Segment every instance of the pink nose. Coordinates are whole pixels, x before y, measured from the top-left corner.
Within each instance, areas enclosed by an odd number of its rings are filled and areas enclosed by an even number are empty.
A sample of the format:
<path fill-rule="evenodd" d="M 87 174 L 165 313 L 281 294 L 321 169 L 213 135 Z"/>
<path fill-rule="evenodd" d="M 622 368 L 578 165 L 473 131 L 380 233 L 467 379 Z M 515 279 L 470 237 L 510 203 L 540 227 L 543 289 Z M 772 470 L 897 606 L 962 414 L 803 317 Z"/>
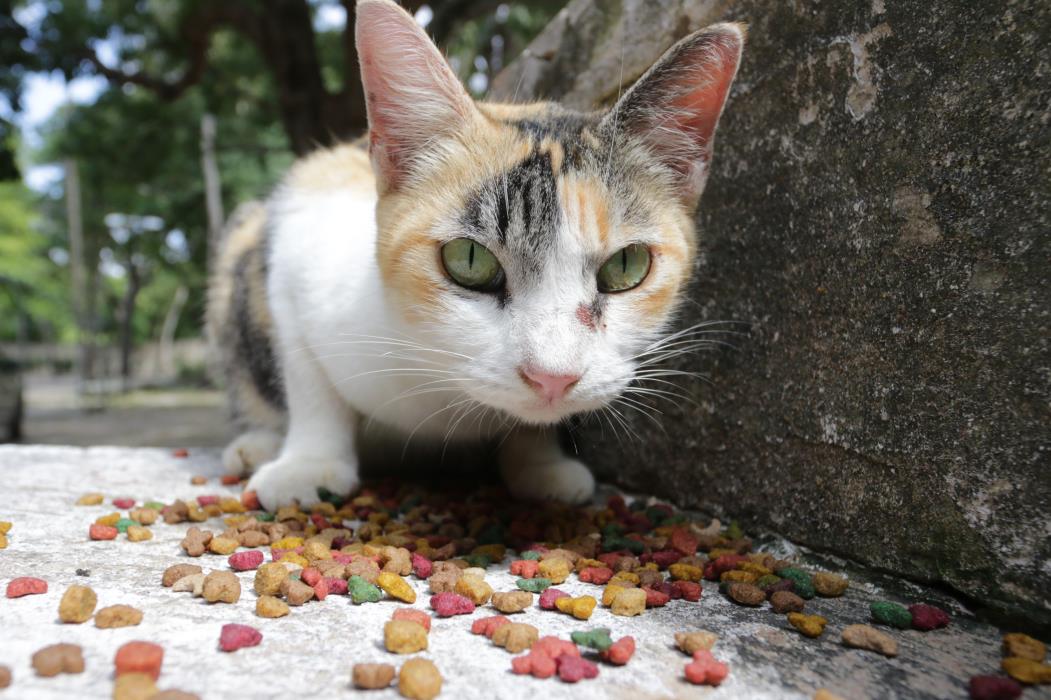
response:
<path fill-rule="evenodd" d="M 538 395 L 550 402 L 564 397 L 580 379 L 580 375 L 570 374 L 554 374 L 529 367 L 523 367 L 518 370 L 521 377 Z"/>

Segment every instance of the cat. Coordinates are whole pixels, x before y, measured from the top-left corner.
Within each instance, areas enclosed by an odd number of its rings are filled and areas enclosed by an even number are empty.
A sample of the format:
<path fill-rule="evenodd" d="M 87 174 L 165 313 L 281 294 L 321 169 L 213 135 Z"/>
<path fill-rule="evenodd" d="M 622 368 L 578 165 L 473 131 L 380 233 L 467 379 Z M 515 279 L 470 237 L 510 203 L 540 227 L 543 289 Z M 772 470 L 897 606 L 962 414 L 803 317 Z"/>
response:
<path fill-rule="evenodd" d="M 391 0 L 358 0 L 355 30 L 370 127 L 366 143 L 344 144 L 312 154 L 294 165 L 266 203 L 244 206 L 231 220 L 210 279 L 208 334 L 218 350 L 236 423 L 244 432 L 223 451 L 224 467 L 235 474 L 256 469 L 247 484 L 265 508 L 317 503 L 320 489 L 347 495 L 358 487 L 361 442 L 377 424 L 406 442 L 498 444 L 497 462 L 506 487 L 515 498 L 581 502 L 591 498 L 596 482 L 586 465 L 561 451 L 555 426 L 575 414 L 602 410 L 636 380 L 642 360 L 667 334 L 696 258 L 695 211 L 710 168 L 715 131 L 739 64 L 746 34 L 743 24 L 715 24 L 680 40 L 607 111 L 580 114 L 552 103 L 496 104 L 473 101 L 416 20 Z"/>

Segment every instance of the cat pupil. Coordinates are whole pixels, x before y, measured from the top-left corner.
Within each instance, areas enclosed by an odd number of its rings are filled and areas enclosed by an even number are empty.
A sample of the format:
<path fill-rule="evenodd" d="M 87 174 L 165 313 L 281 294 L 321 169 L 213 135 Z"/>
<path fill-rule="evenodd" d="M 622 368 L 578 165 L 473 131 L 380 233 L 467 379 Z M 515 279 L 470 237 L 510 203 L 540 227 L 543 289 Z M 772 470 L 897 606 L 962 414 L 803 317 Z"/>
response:
<path fill-rule="evenodd" d="M 626 248 L 621 250 L 622 262 L 622 274 L 626 274 L 627 262 L 627 257 Z"/>
<path fill-rule="evenodd" d="M 469 253 L 469 268 L 473 268 L 473 264 L 475 255 L 475 246 L 473 241 L 470 246 Z"/>

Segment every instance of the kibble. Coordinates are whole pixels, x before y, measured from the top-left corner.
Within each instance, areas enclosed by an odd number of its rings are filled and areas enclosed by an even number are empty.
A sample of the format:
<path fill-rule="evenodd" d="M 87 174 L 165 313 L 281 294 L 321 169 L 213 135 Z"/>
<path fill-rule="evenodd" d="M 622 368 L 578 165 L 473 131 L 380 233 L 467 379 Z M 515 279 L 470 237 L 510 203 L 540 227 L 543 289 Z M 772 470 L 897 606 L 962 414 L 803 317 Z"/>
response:
<path fill-rule="evenodd" d="M 612 603 L 610 607 L 613 614 L 623 616 L 633 616 L 641 614 L 645 610 L 646 604 L 646 594 L 642 589 L 636 588 L 624 589 L 613 598 Z"/>
<path fill-rule="evenodd" d="M 630 636 L 626 636 L 619 639 L 608 648 L 600 653 L 600 657 L 605 661 L 617 665 L 626 665 L 633 655 L 636 649 L 636 644 L 634 638 Z"/>
<path fill-rule="evenodd" d="M 561 590 L 554 588 L 548 588 L 539 595 L 538 605 L 543 609 L 551 610 L 556 608 L 557 600 L 568 596 L 569 594 Z"/>
<path fill-rule="evenodd" d="M 134 542 L 139 542 L 151 540 L 154 537 L 152 533 L 148 528 L 135 525 L 127 527 L 126 532 L 127 540 Z"/>
<path fill-rule="evenodd" d="M 725 679 L 729 672 L 729 668 L 727 664 L 717 661 L 709 650 L 700 649 L 693 654 L 693 660 L 685 666 L 684 673 L 686 680 L 692 684 L 718 686 Z"/>
<path fill-rule="evenodd" d="M 1002 659 L 1001 666 L 1005 673 L 1021 683 L 1029 685 L 1042 684 L 1051 684 L 1051 666 L 1031 659 L 1016 657 L 1010 657 Z"/>
<path fill-rule="evenodd" d="M 950 617 L 945 611 L 935 606 L 924 604 L 915 604 L 908 607 L 908 611 L 911 616 L 911 622 L 913 629 L 924 631 L 929 631 L 946 627 L 950 624 Z"/>
<path fill-rule="evenodd" d="M 793 593 L 786 591 L 776 591 L 770 598 L 771 607 L 774 612 L 781 614 L 792 612 L 802 612 L 805 607 L 805 601 L 801 598 Z"/>
<path fill-rule="evenodd" d="M 384 644 L 387 650 L 393 653 L 404 654 L 410 654 L 427 649 L 428 645 L 428 638 L 427 631 L 422 625 L 415 621 L 402 619 L 394 619 L 387 622 L 384 627 Z"/>
<path fill-rule="evenodd" d="M 613 643 L 609 628 L 595 628 L 587 631 L 575 631 L 571 633 L 571 639 L 576 644 L 594 649 L 598 651 L 604 651 L 611 647 Z"/>
<path fill-rule="evenodd" d="M 808 615 L 797 612 L 790 612 L 787 616 L 788 622 L 805 636 L 812 638 L 819 637 L 823 632 L 827 623 L 827 619 L 819 615 Z"/>
<path fill-rule="evenodd" d="M 376 584 L 386 593 L 390 596 L 401 601 L 412 604 L 416 601 L 416 594 L 411 585 L 400 576 L 394 573 L 388 572 L 381 572 L 377 577 Z"/>
<path fill-rule="evenodd" d="M 401 695 L 412 700 L 431 700 L 439 695 L 442 685 L 442 678 L 436 666 L 429 660 L 418 658 L 407 660 L 403 665 L 398 675 L 398 689 Z"/>
<path fill-rule="evenodd" d="M 80 624 L 91 618 L 97 603 L 97 596 L 91 588 L 74 584 L 67 589 L 60 600 L 59 609 L 59 618 L 64 623 Z"/>
<path fill-rule="evenodd" d="M 892 658 L 898 654 L 897 642 L 889 636 L 867 625 L 854 624 L 848 626 L 843 630 L 842 637 L 844 644 L 851 647 L 873 651 Z"/>
<path fill-rule="evenodd" d="M 187 532 L 180 544 L 188 556 L 195 557 L 202 556 L 211 541 L 213 536 L 211 532 L 203 531 L 196 527 L 191 527 Z"/>
<path fill-rule="evenodd" d="M 870 603 L 870 611 L 873 619 L 880 623 L 900 629 L 907 629 L 911 627 L 912 623 L 912 617 L 908 610 L 903 606 L 896 603 L 883 601 L 878 601 Z"/>
<path fill-rule="evenodd" d="M 228 563 L 233 571 L 247 571 L 257 569 L 263 562 L 264 557 L 262 552 L 253 550 L 234 553 L 228 559 Z"/>
<path fill-rule="evenodd" d="M 692 656 L 697 650 L 710 650 L 718 640 L 718 636 L 711 632 L 702 630 L 700 631 L 675 633 L 674 637 L 677 647 L 684 652 Z"/>
<path fill-rule="evenodd" d="M 162 585 L 165 587 L 171 587 L 175 582 L 184 577 L 202 572 L 202 567 L 191 564 L 178 564 L 169 567 L 165 570 L 162 576 Z"/>
<path fill-rule="evenodd" d="M 117 677 L 114 683 L 113 700 L 152 700 L 158 693 L 155 680 L 146 674 L 137 672 L 124 674 Z"/>
<path fill-rule="evenodd" d="M 290 609 L 289 605 L 277 597 L 270 595 L 261 595 L 256 602 L 256 614 L 261 617 L 268 618 L 277 618 L 285 616 L 290 613 Z"/>
<path fill-rule="evenodd" d="M 522 590 L 531 593 L 542 593 L 548 589 L 552 584 L 551 580 L 543 577 L 535 577 L 533 578 L 521 578 L 516 581 L 516 586 Z"/>
<path fill-rule="evenodd" d="M 739 582 L 730 583 L 727 589 L 727 595 L 735 602 L 741 605 L 750 606 L 754 607 L 762 604 L 766 599 L 766 594 L 754 584 Z"/>
<path fill-rule="evenodd" d="M 488 638 L 491 639 L 496 630 L 503 625 L 510 624 L 510 620 L 502 615 L 494 616 L 476 619 L 473 623 L 470 630 L 472 634 L 484 635 Z"/>
<path fill-rule="evenodd" d="M 422 610 L 411 608 L 398 608 L 392 615 L 392 619 L 397 620 L 410 620 L 418 623 L 429 633 L 431 626 L 431 616 Z"/>
<path fill-rule="evenodd" d="M 241 588 L 239 580 L 235 574 L 225 571 L 213 571 L 206 576 L 203 583 L 203 596 L 205 600 L 211 603 L 219 602 L 233 604 L 239 600 L 241 593 Z"/>
<path fill-rule="evenodd" d="M 163 648 L 156 644 L 144 641 L 132 641 L 125 644 L 118 649 L 114 660 L 116 677 L 128 673 L 143 673 L 156 680 L 159 676 L 163 660 L 164 652 Z"/>
<path fill-rule="evenodd" d="M 101 493 L 88 493 L 79 497 L 75 504 L 79 506 L 90 506 L 101 505 L 104 500 L 104 495 Z"/>
<path fill-rule="evenodd" d="M 225 652 L 232 652 L 247 647 L 256 646 L 260 644 L 262 640 L 262 633 L 256 629 L 247 625 L 230 623 L 223 626 L 221 630 L 219 644 L 221 650 Z"/>
<path fill-rule="evenodd" d="M 1013 679 L 1000 676 L 976 676 L 969 679 L 969 692 L 971 700 L 1014 700 L 1022 695 L 1023 689 L 1021 685 Z"/>
<path fill-rule="evenodd" d="M 203 572 L 185 576 L 181 578 L 172 585 L 172 592 L 191 592 L 194 597 L 202 597 L 204 584 L 206 576 Z"/>
<path fill-rule="evenodd" d="M 486 604 L 489 600 L 493 593 L 492 587 L 480 577 L 463 575 L 456 583 L 454 588 L 454 592 L 469 599 L 477 606 Z"/>
<path fill-rule="evenodd" d="M 492 638 L 493 643 L 497 646 L 505 648 L 508 652 L 518 653 L 527 649 L 539 638 L 537 627 L 523 623 L 510 623 L 496 628 Z"/>
<path fill-rule="evenodd" d="M 116 527 L 97 523 L 89 525 L 89 539 L 98 541 L 113 540 L 118 536 L 119 532 Z"/>
<path fill-rule="evenodd" d="M 597 600 L 591 596 L 570 597 L 566 596 L 555 599 L 555 606 L 561 612 L 571 615 L 577 619 L 582 620 L 586 620 L 590 618 L 597 604 Z"/>
<path fill-rule="evenodd" d="M 81 647 L 73 644 L 61 643 L 44 647 L 33 654 L 31 663 L 37 675 L 44 677 L 52 677 L 61 673 L 76 674 L 83 673 L 85 666 Z"/>
<path fill-rule="evenodd" d="M 6 589 L 6 598 L 17 598 L 29 595 L 36 595 L 48 593 L 48 585 L 45 580 L 33 577 L 19 577 L 8 582 Z"/>
<path fill-rule="evenodd" d="M 96 627 L 106 629 L 140 625 L 143 618 L 143 612 L 131 606 L 125 605 L 114 605 L 100 609 L 95 615 L 95 623 Z"/>
<path fill-rule="evenodd" d="M 298 580 L 289 578 L 285 581 L 282 587 L 287 603 L 292 606 L 301 606 L 313 599 L 316 594 L 316 589 Z"/>
<path fill-rule="evenodd" d="M 257 594 L 267 596 L 274 596 L 280 592 L 282 584 L 288 579 L 289 573 L 287 568 L 284 565 L 274 562 L 261 565 L 256 571 L 253 587 Z"/>
<path fill-rule="evenodd" d="M 585 679 L 592 679 L 598 676 L 598 668 L 596 664 L 583 658 L 578 655 L 562 654 L 556 660 L 559 678 L 564 682 L 571 683 L 575 683 Z"/>
<path fill-rule="evenodd" d="M 827 572 L 820 572 L 812 575 L 811 582 L 817 595 L 824 597 L 839 597 L 843 595 L 849 586 L 848 580 L 841 576 Z"/>
<path fill-rule="evenodd" d="M 9 667 L 0 664 L 0 690 L 4 689 L 10 686 L 12 681 L 12 673 Z"/>
<path fill-rule="evenodd" d="M 355 687 L 361 689 L 382 689 L 390 686 L 396 674 L 396 668 L 390 664 L 376 663 L 360 663 L 354 665 L 352 672 L 352 682 Z"/>
<path fill-rule="evenodd" d="M 1046 656 L 1046 646 L 1038 640 L 1028 635 L 1020 633 L 1010 633 L 1003 636 L 1003 655 L 1007 657 L 1016 657 L 1028 659 L 1042 663 Z"/>

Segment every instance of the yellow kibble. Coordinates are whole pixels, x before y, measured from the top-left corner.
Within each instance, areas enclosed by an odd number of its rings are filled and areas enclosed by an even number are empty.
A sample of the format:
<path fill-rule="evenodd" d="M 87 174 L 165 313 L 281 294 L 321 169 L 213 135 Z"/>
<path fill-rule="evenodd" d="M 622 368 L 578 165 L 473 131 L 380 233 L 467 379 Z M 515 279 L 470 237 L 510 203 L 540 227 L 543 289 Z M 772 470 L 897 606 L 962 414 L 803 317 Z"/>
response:
<path fill-rule="evenodd" d="M 187 509 L 187 519 L 192 522 L 204 522 L 209 518 L 208 514 L 197 505 L 190 502 Z"/>
<path fill-rule="evenodd" d="M 246 509 L 239 499 L 240 498 L 226 497 L 220 499 L 219 506 L 223 513 L 245 513 Z"/>
<path fill-rule="evenodd" d="M 332 558 L 331 550 L 330 546 L 320 541 L 315 540 L 306 543 L 303 551 L 303 555 L 308 561 L 313 562 L 321 560 L 327 560 Z"/>
<path fill-rule="evenodd" d="M 1020 657 L 1010 657 L 1002 659 L 1001 666 L 1004 672 L 1016 680 L 1027 685 L 1046 684 L 1051 684 L 1051 666 L 1031 659 Z"/>
<path fill-rule="evenodd" d="M 147 528 L 139 526 L 129 526 L 126 531 L 127 540 L 134 542 L 138 542 L 150 540 L 153 536 L 152 532 Z"/>
<path fill-rule="evenodd" d="M 271 548 L 282 550 L 292 550 L 305 545 L 302 537 L 285 537 L 275 542 L 271 543 Z"/>
<path fill-rule="evenodd" d="M 555 601 L 557 609 L 562 612 L 571 615 L 577 619 L 584 620 L 589 619 L 597 604 L 597 600 L 592 596 L 582 596 L 574 598 L 560 598 Z"/>
<path fill-rule="evenodd" d="M 758 579 L 758 575 L 754 572 L 742 570 L 732 570 L 723 572 L 720 576 L 720 582 L 734 583 L 736 582 L 743 583 L 755 583 Z"/>
<path fill-rule="evenodd" d="M 601 600 L 603 606 L 608 607 L 611 605 L 616 596 L 623 590 L 630 587 L 627 583 L 622 581 L 614 582 L 611 580 L 604 589 Z"/>
<path fill-rule="evenodd" d="M 12 527 L 12 523 L 7 521 L 0 521 L 0 535 L 6 535 L 10 531 Z"/>
<path fill-rule="evenodd" d="M 300 555 L 294 552 L 287 552 L 277 561 L 281 563 L 289 563 L 301 568 L 305 568 L 309 566 L 309 561 Z"/>
<path fill-rule="evenodd" d="M 630 588 L 623 590 L 615 596 L 610 607 L 613 614 L 624 616 L 633 616 L 641 614 L 645 610 L 646 604 L 646 592 L 640 588 Z"/>
<path fill-rule="evenodd" d="M 228 555 L 233 553 L 241 544 L 235 539 L 219 536 L 211 539 L 208 546 L 209 551 L 221 555 Z"/>
<path fill-rule="evenodd" d="M 84 506 L 93 506 L 103 504 L 104 497 L 102 493 L 89 493 L 81 496 L 75 503 L 75 505 Z"/>
<path fill-rule="evenodd" d="M 386 649 L 392 653 L 405 654 L 410 654 L 427 649 L 428 645 L 428 637 L 426 629 L 416 621 L 404 619 L 395 619 L 387 622 L 384 628 L 384 641 Z"/>
<path fill-rule="evenodd" d="M 287 520 L 299 520 L 300 522 L 304 522 L 308 519 L 306 514 L 302 513 L 297 506 L 284 506 L 279 508 L 275 516 L 275 522 L 281 522 Z"/>
<path fill-rule="evenodd" d="M 410 604 L 416 602 L 416 594 L 412 586 L 401 577 L 396 574 L 389 572 L 382 572 L 377 577 L 376 584 L 385 592 L 392 597 Z"/>
<path fill-rule="evenodd" d="M 572 569 L 571 564 L 566 560 L 558 557 L 550 559 L 544 560 L 540 562 L 538 568 L 540 576 L 551 580 L 553 584 L 561 584 L 567 579 Z"/>
<path fill-rule="evenodd" d="M 229 528 L 236 528 L 253 518 L 247 515 L 240 514 L 238 515 L 231 515 L 224 518 L 223 523 Z"/>
<path fill-rule="evenodd" d="M 773 572 L 768 568 L 760 564 L 753 562 L 746 562 L 739 565 L 738 569 L 746 572 L 750 572 L 756 575 L 756 578 L 766 575 L 771 575 Z"/>
<path fill-rule="evenodd" d="M 468 576 L 464 575 L 456 583 L 454 587 L 455 592 L 468 598 L 476 605 L 483 605 L 489 601 L 493 592 L 493 588 L 480 577 L 476 576 Z"/>
<path fill-rule="evenodd" d="M 116 526 L 116 523 L 122 518 L 121 513 L 116 512 L 100 517 L 95 521 L 98 524 L 112 527 Z"/>
<path fill-rule="evenodd" d="M 696 582 L 700 581 L 703 575 L 703 571 L 700 567 L 677 563 L 671 565 L 668 570 L 673 579 L 680 580 L 692 581 Z"/>
<path fill-rule="evenodd" d="M 6 535 L 0 534 L 0 549 L 6 549 L 8 546 L 8 539 Z"/>
<path fill-rule="evenodd" d="M 609 581 L 625 581 L 637 586 L 640 582 L 640 578 L 638 574 L 627 571 L 619 571 Z"/>
<path fill-rule="evenodd" d="M 322 515 L 329 518 L 336 514 L 336 508 L 334 504 L 326 501 L 323 501 L 316 504 L 312 507 L 311 512 Z"/>

